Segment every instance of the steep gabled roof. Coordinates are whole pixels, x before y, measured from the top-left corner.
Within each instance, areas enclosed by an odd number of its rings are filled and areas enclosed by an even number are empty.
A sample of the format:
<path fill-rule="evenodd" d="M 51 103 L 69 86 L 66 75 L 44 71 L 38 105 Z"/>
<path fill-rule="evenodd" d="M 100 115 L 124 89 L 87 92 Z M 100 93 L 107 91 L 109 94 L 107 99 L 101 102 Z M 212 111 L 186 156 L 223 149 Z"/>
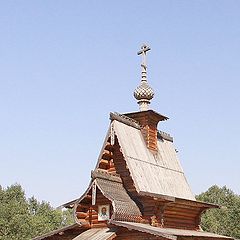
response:
<path fill-rule="evenodd" d="M 155 154 L 147 148 L 140 129 L 125 123 L 125 121 L 113 120 L 112 126 L 121 148 L 125 160 L 136 188 L 138 192 L 152 193 L 185 199 L 192 200 L 196 200 L 188 184 L 176 153 L 175 148 L 172 142 L 163 138 L 159 139 L 157 143 L 158 150 Z"/>
<path fill-rule="evenodd" d="M 103 173 L 100 171 L 95 171 L 95 173 L 96 179 L 95 177 L 96 184 L 105 197 L 112 201 L 114 212 L 112 218 L 113 219 L 124 219 L 130 221 L 134 221 L 139 222 L 141 219 L 141 213 L 138 207 L 135 202 L 131 199 L 123 185 L 120 177 L 114 176 L 114 177 L 107 173 Z"/>
<path fill-rule="evenodd" d="M 135 202 L 131 199 L 123 185 L 120 176 L 117 174 L 113 175 L 99 169 L 92 172 L 92 180 L 87 190 L 75 203 L 75 207 L 87 196 L 95 183 L 97 187 L 100 190 L 104 197 L 105 197 L 112 202 L 113 210 L 113 214 L 111 218 L 115 220 L 119 220 L 139 222 L 141 221 L 141 217 L 142 215 L 138 207 Z"/>

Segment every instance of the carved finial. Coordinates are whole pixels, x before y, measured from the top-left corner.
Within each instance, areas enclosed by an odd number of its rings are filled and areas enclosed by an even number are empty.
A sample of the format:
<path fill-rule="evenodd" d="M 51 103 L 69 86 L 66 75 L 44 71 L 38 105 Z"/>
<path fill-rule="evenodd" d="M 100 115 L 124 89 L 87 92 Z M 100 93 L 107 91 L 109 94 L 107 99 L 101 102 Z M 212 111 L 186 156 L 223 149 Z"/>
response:
<path fill-rule="evenodd" d="M 141 50 L 136 54 L 141 55 L 142 55 L 142 61 L 141 68 L 142 66 L 141 81 L 140 86 L 137 87 L 134 92 L 134 97 L 138 100 L 139 108 L 140 106 L 140 111 L 144 111 L 148 110 L 148 105 L 150 104 L 150 100 L 153 98 L 154 94 L 154 92 L 152 88 L 148 85 L 147 80 L 147 69 L 146 54 L 150 49 L 151 48 L 144 44 L 141 48 Z"/>

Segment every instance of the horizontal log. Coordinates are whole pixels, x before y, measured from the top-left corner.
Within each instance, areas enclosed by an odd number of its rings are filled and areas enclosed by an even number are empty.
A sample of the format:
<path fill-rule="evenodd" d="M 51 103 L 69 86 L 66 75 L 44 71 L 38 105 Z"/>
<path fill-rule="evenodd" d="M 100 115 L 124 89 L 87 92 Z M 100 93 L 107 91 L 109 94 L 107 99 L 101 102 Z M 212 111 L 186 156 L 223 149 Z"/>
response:
<path fill-rule="evenodd" d="M 92 213 L 91 216 L 93 217 L 94 216 L 98 216 L 98 213 Z M 90 214 L 86 215 L 89 216 L 90 216 Z"/>
<path fill-rule="evenodd" d="M 190 218 L 194 218 L 198 216 L 198 214 L 188 213 L 184 212 L 170 211 L 164 211 L 164 216 L 177 216 L 181 217 L 185 218 L 183 217 Z"/>
<path fill-rule="evenodd" d="M 175 207 L 173 207 L 169 206 L 165 208 L 165 211 L 171 211 L 180 212 L 184 212 L 192 214 L 198 214 L 200 211 L 200 209 L 193 208 Z"/>
<path fill-rule="evenodd" d="M 108 151 L 109 150 L 104 150 L 102 156 L 103 159 L 110 160 L 114 157 L 113 156 L 112 152 Z"/>
<path fill-rule="evenodd" d="M 92 215 L 91 218 L 90 218 L 89 214 L 85 219 L 86 220 L 90 220 L 90 219 L 95 220 L 98 219 L 98 215 Z"/>
<path fill-rule="evenodd" d="M 112 155 L 112 152 L 108 150 L 104 149 L 103 151 L 103 155 L 104 154 Z"/>
<path fill-rule="evenodd" d="M 167 224 L 182 225 L 186 226 L 190 225 L 194 225 L 194 226 L 196 225 L 195 221 L 185 220 L 180 220 L 182 221 L 178 220 L 175 220 L 171 219 L 167 218 L 169 219 L 164 218 L 164 223 Z"/>
<path fill-rule="evenodd" d="M 92 215 L 92 218 L 93 220 L 98 219 L 98 215 Z"/>
<path fill-rule="evenodd" d="M 99 164 L 99 168 L 105 170 L 107 170 L 109 168 L 109 164 L 108 164 L 101 162 Z M 105 159 L 104 161 L 106 161 Z"/>
<path fill-rule="evenodd" d="M 108 166 L 109 165 L 109 161 L 104 159 L 101 159 L 99 164 L 103 165 L 107 165 Z"/>
<path fill-rule="evenodd" d="M 195 218 L 191 217 L 184 217 L 186 216 L 182 217 L 184 216 L 174 215 L 176 216 L 172 215 L 164 215 L 164 217 L 163 215 L 164 219 L 176 219 L 178 221 L 186 221 L 184 220 L 189 221 L 195 222 Z"/>
<path fill-rule="evenodd" d="M 78 219 L 78 220 L 81 224 L 86 225 L 90 223 L 84 219 Z"/>
<path fill-rule="evenodd" d="M 192 219 L 186 218 L 182 218 L 178 216 L 173 217 L 175 216 L 164 216 L 164 220 L 171 221 L 176 222 L 174 221 L 181 222 L 195 222 L 195 220 L 193 217 Z"/>
<path fill-rule="evenodd" d="M 106 227 L 107 226 L 107 222 L 101 222 L 103 221 L 96 223 L 93 224 L 94 228 L 99 228 Z"/>
<path fill-rule="evenodd" d="M 88 209 L 89 209 L 89 205 L 88 204 L 84 204 L 80 203 L 81 204 L 78 204 L 77 208 Z"/>
<path fill-rule="evenodd" d="M 115 167 L 112 167 L 108 169 L 108 172 L 112 172 L 110 173 L 116 172 L 116 171 Z"/>
<path fill-rule="evenodd" d="M 103 154 L 102 157 L 102 159 L 110 161 L 113 157 L 112 156 L 112 155 L 107 154 Z"/>
<path fill-rule="evenodd" d="M 105 148 L 105 149 L 109 151 L 113 151 L 114 149 L 114 147 L 109 143 L 111 142 L 107 142 Z"/>
<path fill-rule="evenodd" d="M 156 208 L 154 206 L 148 205 L 147 206 L 144 202 L 144 211 L 152 211 Z"/>
<path fill-rule="evenodd" d="M 92 219 L 91 223 L 94 224 L 98 224 L 99 223 L 98 219 Z"/>
<path fill-rule="evenodd" d="M 174 203 L 170 203 L 167 207 L 167 208 L 182 209 L 186 209 L 188 211 L 200 211 L 201 209 L 200 207 L 192 206 L 189 205 L 189 206 L 178 204 Z"/>
<path fill-rule="evenodd" d="M 86 218 L 88 214 L 85 212 L 76 212 L 76 216 L 79 218 L 84 218 L 85 219 Z"/>

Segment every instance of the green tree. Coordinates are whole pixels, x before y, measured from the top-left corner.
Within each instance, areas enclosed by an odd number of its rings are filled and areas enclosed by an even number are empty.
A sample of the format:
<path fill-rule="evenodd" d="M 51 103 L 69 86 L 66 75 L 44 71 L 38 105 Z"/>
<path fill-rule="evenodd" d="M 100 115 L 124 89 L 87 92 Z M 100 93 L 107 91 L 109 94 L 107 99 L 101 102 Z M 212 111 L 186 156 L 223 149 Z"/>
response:
<path fill-rule="evenodd" d="M 221 188 L 215 185 L 211 187 L 205 192 L 200 194 L 201 195 L 196 196 L 197 200 L 211 203 L 216 204 L 222 207 L 219 209 L 212 209 L 208 210 L 204 215 L 203 213 L 201 225 L 204 230 L 212 232 L 219 234 L 226 235 L 237 238 L 240 238 L 240 196 L 236 194 L 225 186 Z"/>
<path fill-rule="evenodd" d="M 26 199 L 25 194 L 21 186 L 16 184 L 5 189 L 0 186 L 0 240 L 27 240 L 32 238 L 32 237 L 40 235 L 71 223 L 73 221 L 72 217 L 68 211 L 65 212 L 52 208 L 49 203 L 43 201 L 39 202 L 33 197 Z"/>

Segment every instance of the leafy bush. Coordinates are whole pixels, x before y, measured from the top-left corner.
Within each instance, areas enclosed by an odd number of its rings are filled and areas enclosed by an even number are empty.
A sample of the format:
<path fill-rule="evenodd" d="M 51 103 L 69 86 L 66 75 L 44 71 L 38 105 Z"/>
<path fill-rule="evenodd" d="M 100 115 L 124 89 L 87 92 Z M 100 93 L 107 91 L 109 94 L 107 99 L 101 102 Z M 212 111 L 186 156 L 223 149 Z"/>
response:
<path fill-rule="evenodd" d="M 0 240 L 27 240 L 39 235 L 43 234 L 61 227 L 72 223 L 73 220 L 71 214 L 67 211 L 63 212 L 63 211 L 52 208 L 49 203 L 43 201 L 41 202 L 37 201 L 34 197 L 27 199 L 24 192 L 22 188 L 19 184 L 15 184 L 10 186 L 5 189 L 0 186 Z"/>
<path fill-rule="evenodd" d="M 240 196 L 236 194 L 225 186 L 221 188 L 215 185 L 211 187 L 205 192 L 200 194 L 201 195 L 196 196 L 197 200 L 211 203 L 223 206 L 219 209 L 212 209 L 207 211 L 202 217 L 202 221 L 201 225 L 203 229 L 207 231 L 229 236 L 237 238 L 240 238 Z"/>

